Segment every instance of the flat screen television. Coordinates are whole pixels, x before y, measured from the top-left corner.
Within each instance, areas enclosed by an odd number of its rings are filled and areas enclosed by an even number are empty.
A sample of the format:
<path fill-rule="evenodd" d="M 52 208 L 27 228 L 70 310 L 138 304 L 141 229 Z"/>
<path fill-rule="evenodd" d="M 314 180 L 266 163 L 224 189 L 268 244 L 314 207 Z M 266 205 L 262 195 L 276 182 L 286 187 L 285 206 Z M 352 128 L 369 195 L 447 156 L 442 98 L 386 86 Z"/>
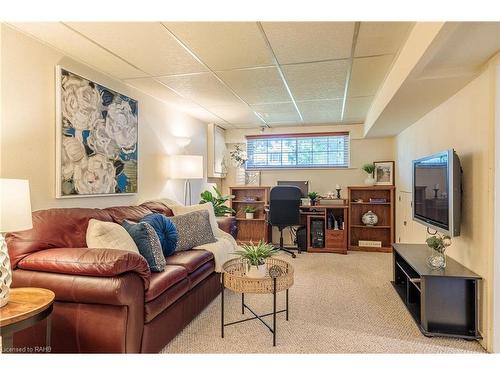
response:
<path fill-rule="evenodd" d="M 459 158 L 453 148 L 440 152 L 413 161 L 413 186 L 412 190 L 413 198 L 413 220 L 414 220 L 430 228 L 452 237 L 460 235 L 461 214 L 462 178 L 462 171 Z"/>

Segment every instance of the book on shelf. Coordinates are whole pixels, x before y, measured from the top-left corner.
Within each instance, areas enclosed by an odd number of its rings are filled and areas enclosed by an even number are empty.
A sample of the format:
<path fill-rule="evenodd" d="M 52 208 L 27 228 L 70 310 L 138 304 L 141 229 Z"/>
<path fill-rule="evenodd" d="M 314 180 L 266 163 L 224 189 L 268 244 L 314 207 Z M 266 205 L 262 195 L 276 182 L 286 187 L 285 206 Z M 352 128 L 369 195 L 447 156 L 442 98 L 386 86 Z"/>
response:
<path fill-rule="evenodd" d="M 371 203 L 387 203 L 387 199 L 385 198 L 370 198 L 369 201 Z"/>
<path fill-rule="evenodd" d="M 365 240 L 359 240 L 358 242 L 358 246 L 361 247 L 369 247 L 380 248 L 382 247 L 382 243 L 381 241 Z"/>

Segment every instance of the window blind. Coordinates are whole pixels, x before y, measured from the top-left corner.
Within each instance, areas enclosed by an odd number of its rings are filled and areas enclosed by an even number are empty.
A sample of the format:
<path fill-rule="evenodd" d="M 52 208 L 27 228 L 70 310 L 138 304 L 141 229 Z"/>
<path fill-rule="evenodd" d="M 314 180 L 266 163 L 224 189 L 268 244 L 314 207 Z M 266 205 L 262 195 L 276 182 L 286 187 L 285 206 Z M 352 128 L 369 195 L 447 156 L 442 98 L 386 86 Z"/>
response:
<path fill-rule="evenodd" d="M 254 170 L 267 169 L 319 168 L 348 168 L 350 159 L 350 140 L 348 132 L 336 133 L 319 133 L 295 134 L 247 136 L 247 156 L 246 169 Z"/>

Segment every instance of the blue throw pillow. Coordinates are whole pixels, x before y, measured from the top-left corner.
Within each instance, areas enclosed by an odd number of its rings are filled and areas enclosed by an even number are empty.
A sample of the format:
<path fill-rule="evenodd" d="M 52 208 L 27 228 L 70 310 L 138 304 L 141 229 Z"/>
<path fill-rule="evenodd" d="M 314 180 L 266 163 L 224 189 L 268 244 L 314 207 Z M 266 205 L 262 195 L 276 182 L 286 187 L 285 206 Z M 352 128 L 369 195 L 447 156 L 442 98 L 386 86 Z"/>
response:
<path fill-rule="evenodd" d="M 145 258 L 152 272 L 161 272 L 165 269 L 166 261 L 163 255 L 160 241 L 153 227 L 149 224 L 144 222 L 134 223 L 124 221 L 122 225 L 132 238 L 137 246 L 141 255 Z"/>
<path fill-rule="evenodd" d="M 152 213 L 145 216 L 141 221 L 150 224 L 154 229 L 159 237 L 164 256 L 166 257 L 172 255 L 176 248 L 178 239 L 178 235 L 177 230 L 173 222 L 164 215 L 156 213 Z"/>

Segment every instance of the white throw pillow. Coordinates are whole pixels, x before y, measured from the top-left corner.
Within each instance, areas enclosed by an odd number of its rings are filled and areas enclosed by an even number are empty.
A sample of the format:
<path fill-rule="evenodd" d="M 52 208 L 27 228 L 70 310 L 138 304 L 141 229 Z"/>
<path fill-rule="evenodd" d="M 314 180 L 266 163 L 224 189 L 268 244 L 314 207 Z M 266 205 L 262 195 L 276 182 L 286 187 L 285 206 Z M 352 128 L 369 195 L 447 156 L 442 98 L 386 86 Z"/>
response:
<path fill-rule="evenodd" d="M 219 227 L 218 226 L 217 221 L 212 203 L 208 202 L 208 203 L 194 205 L 188 206 L 176 206 L 170 207 L 175 215 L 180 215 L 196 211 L 204 210 L 208 210 L 209 214 L 209 219 L 212 230 L 214 236 L 216 236 Z"/>
<path fill-rule="evenodd" d="M 92 248 L 103 248 L 123 250 L 134 252 L 139 254 L 139 251 L 134 241 L 125 228 L 118 224 L 111 222 L 105 222 L 90 218 L 86 234 L 87 247 Z"/>

